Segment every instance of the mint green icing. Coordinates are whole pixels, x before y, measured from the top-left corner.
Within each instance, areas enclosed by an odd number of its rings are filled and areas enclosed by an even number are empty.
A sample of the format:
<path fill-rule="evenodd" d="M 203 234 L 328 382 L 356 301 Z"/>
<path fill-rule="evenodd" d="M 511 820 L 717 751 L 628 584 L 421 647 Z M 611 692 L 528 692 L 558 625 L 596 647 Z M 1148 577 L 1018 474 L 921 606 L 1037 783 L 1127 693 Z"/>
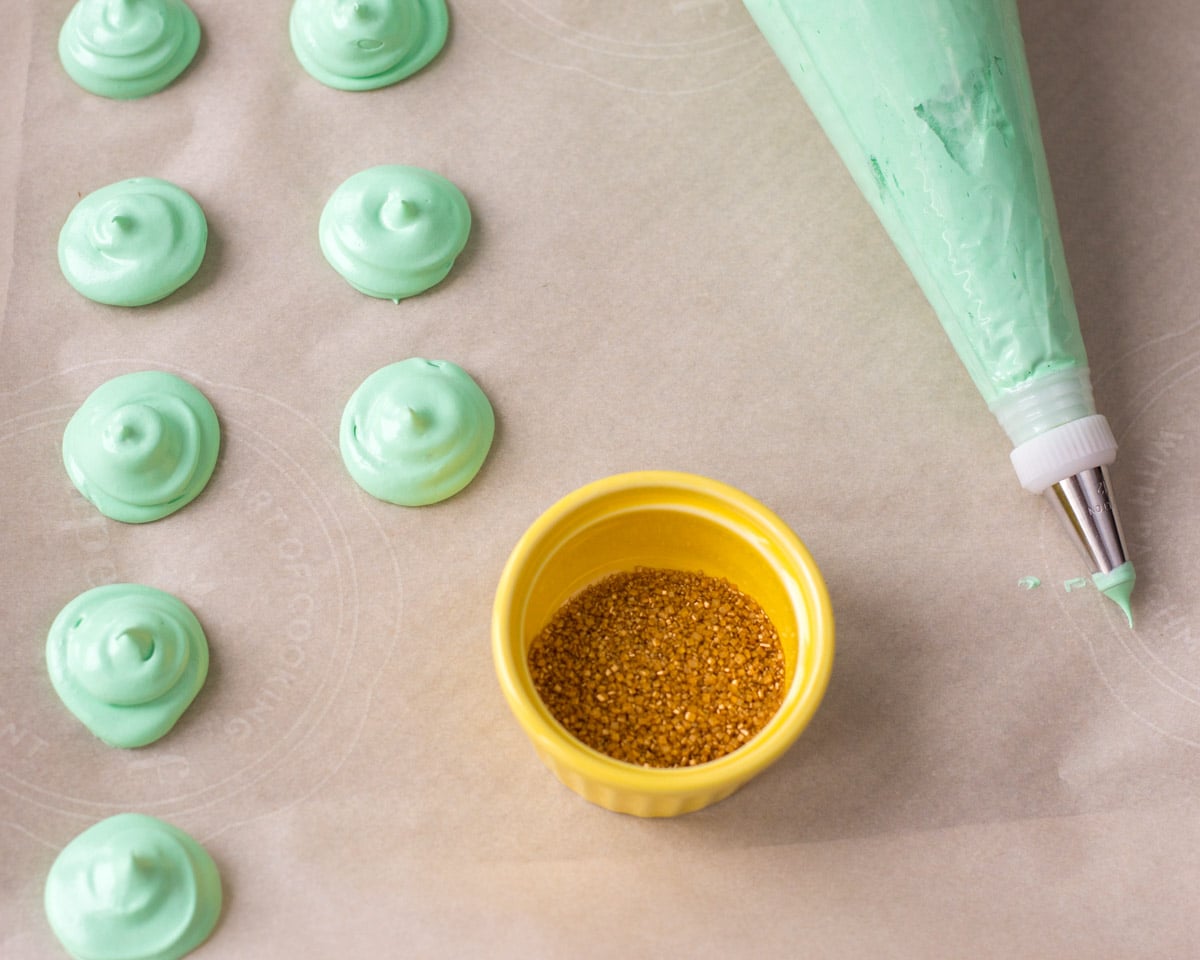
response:
<path fill-rule="evenodd" d="M 1127 562 L 1108 572 L 1099 572 L 1092 575 L 1092 580 L 1097 589 L 1116 604 L 1125 616 L 1131 628 L 1133 624 L 1131 597 L 1136 578 L 1133 563 Z"/>
<path fill-rule="evenodd" d="M 326 259 L 352 286 L 369 296 L 397 301 L 421 293 L 443 280 L 466 243 L 472 222 L 467 200 L 454 184 L 436 173 L 414 166 L 386 165 L 367 169 L 348 178 L 330 197 L 319 220 L 319 242 Z"/>
<path fill-rule="evenodd" d="M 304 69 L 317 80 L 331 87 L 353 91 L 374 89 L 395 83 L 413 74 L 429 63 L 443 47 L 448 33 L 448 13 L 444 0 L 295 0 L 290 17 L 290 34 L 293 50 Z"/>
<path fill-rule="evenodd" d="M 1087 361 L 1066 264 L 1015 0 L 743 0 L 908 265 L 976 385 L 1016 447 L 1013 463 L 1028 489 L 1110 461 L 1115 450 L 1107 423 L 1095 413 Z M 1128 614 L 1133 567 L 1102 590 Z M 1089 426 L 1064 433 L 1056 429 L 1088 419 Z"/>
<path fill-rule="evenodd" d="M 66 950 L 78 960 L 178 960 L 208 939 L 216 924 L 222 907 L 222 886 L 217 868 L 208 852 L 187 833 L 152 816 L 125 812 L 96 823 L 67 844 L 51 866 L 44 889 L 44 908 L 51 928 Z"/>
<path fill-rule="evenodd" d="M 135 584 L 114 584 L 94 588 L 76 597 L 62 609 L 50 628 L 46 649 L 47 667 L 53 686 L 66 706 L 96 737 L 113 746 L 128 748 L 143 746 L 161 738 L 171 729 L 204 685 L 209 659 L 206 637 L 194 614 L 182 601 L 163 591 Z"/>
<path fill-rule="evenodd" d="M 76 83 L 90 92 L 113 99 L 133 99 L 155 93 L 168 85 L 188 67 L 198 49 L 201 30 L 195 15 L 183 0 L 79 0 L 69 13 L 60 32 L 58 50 L 63 67 Z"/>
<path fill-rule="evenodd" d="M 1034 378 L 1087 363 L 1067 270 L 1014 0 L 856 0 L 744 0 L 915 276 L 985 400 L 990 404 Z"/>
<path fill-rule="evenodd" d="M 137 306 L 155 302 L 171 294 L 194 276 L 204 257 L 208 237 L 207 221 L 198 203 L 184 190 L 162 179 L 143 177 L 112 183 L 84 197 L 73 209 L 60 232 L 58 244 L 59 263 L 64 276 L 77 291 L 96 302 L 120 306 Z"/>
<path fill-rule="evenodd" d="M 188 382 L 165 372 L 145 371 L 119 376 L 101 385 L 88 397 L 68 423 L 63 436 L 63 459 L 68 475 L 80 493 L 109 518 L 129 523 L 142 523 L 163 518 L 191 502 L 205 487 L 214 469 L 220 442 L 220 431 L 215 412 L 203 394 Z"/>
<path fill-rule="evenodd" d="M 469 374 L 453 363 L 412 358 L 381 368 L 365 380 L 350 398 L 342 417 L 339 442 L 344 463 L 354 480 L 372 496 L 395 504 L 418 506 L 445 500 L 465 487 L 475 476 L 485 460 L 494 437 L 495 421 L 491 403 Z"/>

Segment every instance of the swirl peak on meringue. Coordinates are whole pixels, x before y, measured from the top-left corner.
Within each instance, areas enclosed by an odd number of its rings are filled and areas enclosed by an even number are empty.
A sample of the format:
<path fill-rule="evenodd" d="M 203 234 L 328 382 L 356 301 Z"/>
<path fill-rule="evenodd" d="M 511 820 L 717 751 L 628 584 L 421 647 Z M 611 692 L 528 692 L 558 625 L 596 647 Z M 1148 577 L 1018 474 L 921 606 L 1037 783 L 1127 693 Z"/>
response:
<path fill-rule="evenodd" d="M 173 727 L 201 689 L 207 676 L 209 653 L 206 637 L 195 615 L 181 600 L 166 592 L 138 584 L 112 584 L 90 589 L 70 601 L 59 613 L 49 631 L 46 648 L 47 668 L 54 688 L 65 705 L 96 737 L 113 746 L 132 749 L 160 739 Z"/>
<path fill-rule="evenodd" d="M 448 32 L 448 12 L 444 0 L 295 0 L 289 19 L 290 38 L 295 55 L 307 72 L 323 84 L 341 90 L 358 91 L 375 89 L 396 83 L 426 66 L 443 48 Z"/>
<path fill-rule="evenodd" d="M 354 288 L 370 296 L 397 301 L 426 291 L 444 279 L 468 240 L 472 218 L 466 198 L 452 182 L 438 174 L 416 166 L 380 165 L 356 173 L 338 187 L 327 202 L 319 221 L 319 243 L 326 259 Z"/>
<path fill-rule="evenodd" d="M 204 489 L 215 467 L 220 441 L 220 431 L 216 414 L 206 397 L 190 383 L 162 371 L 142 371 L 113 378 L 93 391 L 68 422 L 63 439 L 63 461 L 69 476 L 78 490 L 106 516 L 129 524 L 159 520 L 188 504 Z"/>
<path fill-rule="evenodd" d="M 485 394 L 465 370 L 450 362 L 412 358 L 381 368 L 366 379 L 353 394 L 344 410 L 340 431 L 340 447 L 344 463 L 353 479 L 372 496 L 391 503 L 408 506 L 428 505 L 448 498 L 463 489 L 477 474 L 489 452 L 495 431 L 494 411 Z"/>
<path fill-rule="evenodd" d="M 207 220 L 198 203 L 186 191 L 171 183 L 151 176 L 123 180 L 98 189 L 77 202 L 61 229 L 58 244 L 58 259 L 65 278 L 79 293 L 97 302 L 119 306 L 140 306 L 163 299 L 190 280 L 199 268 L 206 251 L 208 235 Z"/>
<path fill-rule="evenodd" d="M 216 925 L 222 906 L 222 885 L 217 867 L 208 852 L 187 833 L 157 818 L 135 813 L 123 813 L 98 822 L 75 837 L 61 851 L 48 872 L 44 892 L 44 908 L 52 930 L 69 953 L 80 960 L 178 960 L 207 939 Z"/>
<path fill-rule="evenodd" d="M 112 99 L 135 99 L 154 93 L 166 87 L 186 69 L 198 50 L 201 31 L 195 14 L 183 0 L 79 0 L 68 14 L 59 35 L 58 48 L 60 60 L 68 75 L 80 86 L 92 93 Z"/>

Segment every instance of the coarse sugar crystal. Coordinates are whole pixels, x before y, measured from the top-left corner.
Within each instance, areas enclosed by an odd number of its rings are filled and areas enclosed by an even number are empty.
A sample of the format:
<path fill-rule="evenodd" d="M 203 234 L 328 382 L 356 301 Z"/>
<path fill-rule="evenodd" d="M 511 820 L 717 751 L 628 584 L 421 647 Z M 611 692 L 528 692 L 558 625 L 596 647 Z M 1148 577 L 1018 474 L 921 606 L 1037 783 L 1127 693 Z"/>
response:
<path fill-rule="evenodd" d="M 535 689 L 551 713 L 576 739 L 616 759 L 650 767 L 690 766 L 714 760 L 742 746 L 764 727 L 782 703 L 785 680 L 784 656 L 776 628 L 756 601 L 726 580 L 697 572 L 640 567 L 608 576 L 582 590 L 560 607 L 531 643 L 528 660 Z"/>

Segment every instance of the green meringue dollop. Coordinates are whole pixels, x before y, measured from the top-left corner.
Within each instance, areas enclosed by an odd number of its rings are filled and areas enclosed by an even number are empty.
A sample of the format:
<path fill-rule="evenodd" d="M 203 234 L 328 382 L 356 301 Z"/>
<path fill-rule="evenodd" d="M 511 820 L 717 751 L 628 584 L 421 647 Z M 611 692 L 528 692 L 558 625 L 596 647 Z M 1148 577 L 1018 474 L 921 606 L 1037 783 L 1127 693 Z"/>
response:
<path fill-rule="evenodd" d="M 66 706 L 96 737 L 113 746 L 132 749 L 160 739 L 173 727 L 201 689 L 208 673 L 209 653 L 206 637 L 195 615 L 181 600 L 166 592 L 138 584 L 110 584 L 91 589 L 74 598 L 60 612 L 49 630 L 46 647 L 47 668 L 54 688 Z"/>
<path fill-rule="evenodd" d="M 98 822 L 75 837 L 62 850 L 49 870 L 44 890 L 44 907 L 49 924 L 62 945 L 77 960 L 178 960 L 206 940 L 215 927 L 221 911 L 223 895 L 219 872 L 209 853 L 186 832 L 157 818 L 135 813 L 122 813 Z"/>
<path fill-rule="evenodd" d="M 160 371 L 141 371 L 116 377 L 97 388 L 83 403 L 67 424 L 63 439 L 63 460 L 69 477 L 78 490 L 106 516 L 127 523 L 150 522 L 169 515 L 192 501 L 204 489 L 215 467 L 220 443 L 220 427 L 210 402 L 196 387 L 176 376 Z"/>
<path fill-rule="evenodd" d="M 58 254 L 62 274 L 79 293 L 97 302 L 119 306 L 139 306 L 161 300 L 189 281 L 197 273 L 205 254 L 208 236 L 207 220 L 198 203 L 185 191 L 173 184 L 150 176 L 120 181 L 96 190 L 78 202 L 69 215 L 59 235 Z"/>
<path fill-rule="evenodd" d="M 495 431 L 494 411 L 484 392 L 462 368 L 450 362 L 411 358 L 382 368 L 367 378 L 353 394 L 344 410 L 340 431 L 340 448 L 344 462 L 353 479 L 373 497 L 396 504 L 416 507 L 444 500 L 463 489 L 477 474 L 489 452 Z"/>
<path fill-rule="evenodd" d="M 468 203 L 458 187 L 439 174 L 414 166 L 381 165 L 356 173 L 339 186 L 327 202 L 319 221 L 319 242 L 326 259 L 353 287 L 370 296 L 395 301 L 421 293 L 443 280 L 466 244 L 472 224 Z"/>
<path fill-rule="evenodd" d="M 135 99 L 154 93 L 166 87 L 186 69 L 198 50 L 201 30 L 194 13 L 183 0 L 79 0 L 69 13 L 59 34 L 58 49 L 61 63 L 70 77 L 88 92 L 112 99 Z"/>
<path fill-rule="evenodd" d="M 323 84 L 340 90 L 359 91 L 380 88 L 402 80 L 426 66 L 442 49 L 448 33 L 448 13 L 444 0 L 295 0 L 289 19 L 290 38 L 295 55 L 307 72 Z"/>

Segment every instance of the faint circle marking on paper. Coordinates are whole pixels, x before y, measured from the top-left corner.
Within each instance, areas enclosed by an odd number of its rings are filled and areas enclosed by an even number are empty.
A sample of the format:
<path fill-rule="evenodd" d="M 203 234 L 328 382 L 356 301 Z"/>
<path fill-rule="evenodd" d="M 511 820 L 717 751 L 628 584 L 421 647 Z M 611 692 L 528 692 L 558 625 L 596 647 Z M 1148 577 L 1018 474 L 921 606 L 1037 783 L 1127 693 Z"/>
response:
<path fill-rule="evenodd" d="M 1200 418 L 1200 352 L 1194 344 L 1200 323 L 1180 332 L 1147 342 L 1120 361 L 1130 382 L 1142 385 L 1119 420 L 1112 417 L 1120 451 L 1114 470 L 1115 491 L 1129 553 L 1139 575 L 1134 593 L 1134 626 L 1131 630 L 1116 607 L 1089 590 L 1083 602 L 1103 603 L 1105 630 L 1097 631 L 1082 621 L 1076 600 L 1054 590 L 1059 606 L 1076 629 L 1107 689 L 1136 720 L 1167 739 L 1200 749 L 1200 596 L 1190 579 L 1198 564 L 1193 548 L 1200 540 L 1200 514 L 1179 498 L 1189 499 L 1186 478 L 1194 476 L 1200 450 L 1194 425 Z M 1043 522 L 1042 546 L 1062 536 L 1052 517 Z"/>
<path fill-rule="evenodd" d="M 516 56 L 547 66 L 580 72 L 608 85 L 641 93 L 682 93 L 697 92 L 730 83 L 772 60 L 772 55 L 739 0 L 667 0 L 649 5 L 642 0 L 495 0 L 467 11 L 457 10 L 455 15 Z"/>

